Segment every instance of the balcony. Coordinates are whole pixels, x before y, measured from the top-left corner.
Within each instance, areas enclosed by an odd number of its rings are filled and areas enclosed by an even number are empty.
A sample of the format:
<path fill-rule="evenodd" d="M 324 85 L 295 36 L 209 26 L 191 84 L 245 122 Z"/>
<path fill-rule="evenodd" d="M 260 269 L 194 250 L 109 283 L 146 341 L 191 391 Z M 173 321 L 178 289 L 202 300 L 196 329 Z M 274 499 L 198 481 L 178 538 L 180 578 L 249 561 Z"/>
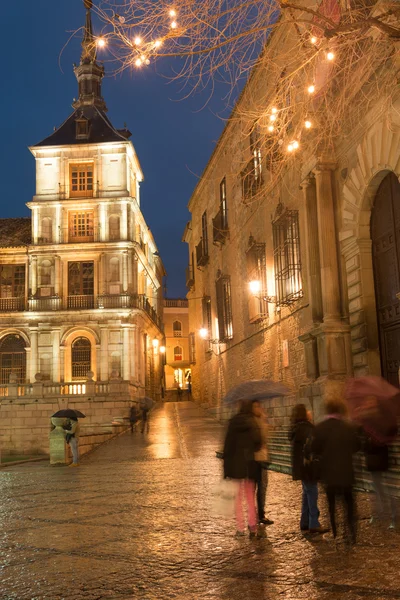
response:
<path fill-rule="evenodd" d="M 119 309 L 130 308 L 135 307 L 135 296 L 128 294 L 114 295 L 108 294 L 97 296 L 97 308 L 112 309 Z"/>
<path fill-rule="evenodd" d="M 73 295 L 67 297 L 67 310 L 75 310 L 94 309 L 94 295 Z"/>
<path fill-rule="evenodd" d="M 220 244 L 220 245 L 224 244 L 229 235 L 229 231 L 227 219 L 227 212 L 220 209 L 216 216 L 212 219 L 213 225 L 213 243 L 216 244 Z"/>
<path fill-rule="evenodd" d="M 20 312 L 25 310 L 25 297 L 11 297 L 9 298 L 0 298 L 0 312 Z"/>
<path fill-rule="evenodd" d="M 196 259 L 197 267 L 201 267 L 207 265 L 209 261 L 208 249 L 205 244 L 202 238 L 199 243 L 196 247 Z"/>
<path fill-rule="evenodd" d="M 43 298 L 30 298 L 28 301 L 28 310 L 37 312 L 38 311 L 44 311 L 42 312 L 51 311 L 57 311 L 61 310 L 62 306 L 62 299 L 56 295 L 51 297 Z"/>
<path fill-rule="evenodd" d="M 186 287 L 189 288 L 193 287 L 195 282 L 194 277 L 193 269 L 192 265 L 188 265 L 190 266 L 186 267 Z"/>

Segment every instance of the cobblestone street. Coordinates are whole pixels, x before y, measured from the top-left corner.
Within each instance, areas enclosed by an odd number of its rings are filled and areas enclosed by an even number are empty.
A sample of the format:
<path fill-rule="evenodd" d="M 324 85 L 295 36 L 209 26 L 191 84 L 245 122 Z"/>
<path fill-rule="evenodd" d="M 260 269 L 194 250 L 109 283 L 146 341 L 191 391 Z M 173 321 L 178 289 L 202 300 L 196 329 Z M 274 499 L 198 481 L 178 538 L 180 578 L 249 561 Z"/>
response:
<path fill-rule="evenodd" d="M 325 539 L 302 536 L 298 528 L 300 488 L 285 475 L 271 472 L 267 501 L 267 513 L 276 523 L 267 528 L 267 538 L 255 540 L 234 537 L 235 527 L 232 522 L 216 522 L 210 514 L 210 493 L 221 474 L 221 461 L 215 458 L 215 451 L 221 447 L 222 427 L 190 403 L 166 404 L 153 412 L 150 434 L 124 434 L 85 458 L 78 469 L 50 467 L 47 462 L 25 464 L 0 470 L 0 554 L 1 558 L 0 595 L 1 600 L 35 600 L 182 599 L 233 600 L 286 598 L 296 600 L 308 598 L 321 600 L 369 598 L 373 600 L 400 598 L 400 534 L 370 526 L 368 497 L 359 495 L 359 543 L 351 550 L 342 542 L 336 550 L 328 534 Z M 323 502 L 323 522 L 328 523 Z"/>

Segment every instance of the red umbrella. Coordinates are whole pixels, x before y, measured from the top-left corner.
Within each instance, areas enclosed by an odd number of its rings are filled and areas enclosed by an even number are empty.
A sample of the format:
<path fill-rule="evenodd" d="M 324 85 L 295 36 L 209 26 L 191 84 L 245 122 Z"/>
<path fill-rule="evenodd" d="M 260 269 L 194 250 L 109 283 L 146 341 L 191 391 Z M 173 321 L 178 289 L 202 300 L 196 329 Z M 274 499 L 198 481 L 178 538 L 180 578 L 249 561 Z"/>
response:
<path fill-rule="evenodd" d="M 378 442 L 383 443 L 389 443 L 394 440 L 397 434 L 397 418 L 400 408 L 400 390 L 389 383 L 381 377 L 373 376 L 365 376 L 349 380 L 346 389 L 346 397 L 348 401 L 352 418 L 364 428 L 368 434 Z"/>

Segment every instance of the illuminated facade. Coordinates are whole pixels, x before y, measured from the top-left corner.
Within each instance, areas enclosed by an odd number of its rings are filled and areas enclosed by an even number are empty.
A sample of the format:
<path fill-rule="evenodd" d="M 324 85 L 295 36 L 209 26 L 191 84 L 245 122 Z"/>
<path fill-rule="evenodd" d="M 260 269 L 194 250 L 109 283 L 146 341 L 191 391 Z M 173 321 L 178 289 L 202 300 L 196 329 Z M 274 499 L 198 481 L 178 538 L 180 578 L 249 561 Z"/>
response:
<path fill-rule="evenodd" d="M 191 382 L 191 365 L 195 363 L 194 340 L 194 333 L 190 332 L 189 327 L 189 320 L 188 301 L 185 299 L 176 299 L 164 298 L 164 305 L 165 345 L 165 385 L 166 391 L 176 391 L 178 386 L 183 390 L 187 390 L 189 382 Z"/>
<path fill-rule="evenodd" d="M 164 269 L 153 238 L 140 209 L 140 184 L 144 177 L 128 130 L 114 128 L 107 116 L 107 108 L 100 92 L 104 69 L 97 61 L 95 39 L 92 32 L 90 5 L 87 5 L 85 32 L 80 63 L 75 69 L 80 95 L 73 105 L 74 111 L 61 126 L 48 137 L 30 149 L 36 161 L 36 194 L 28 205 L 32 213 L 32 219 L 4 219 L 0 221 L 0 364 L 1 384 L 42 381 L 78 384 L 87 381 L 104 382 L 121 380 L 130 385 L 128 399 L 145 392 L 157 398 L 161 390 L 162 366 L 156 353 L 154 340 L 162 341 L 162 280 Z"/>

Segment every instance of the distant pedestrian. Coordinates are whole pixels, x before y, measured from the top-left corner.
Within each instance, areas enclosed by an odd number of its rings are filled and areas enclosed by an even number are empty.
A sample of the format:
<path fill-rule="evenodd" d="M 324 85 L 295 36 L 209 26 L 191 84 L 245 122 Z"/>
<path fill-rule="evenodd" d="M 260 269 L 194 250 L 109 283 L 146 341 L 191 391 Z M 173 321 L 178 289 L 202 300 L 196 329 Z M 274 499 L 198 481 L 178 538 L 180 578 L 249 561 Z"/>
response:
<path fill-rule="evenodd" d="M 385 443 L 380 444 L 373 440 L 372 436 L 364 435 L 363 446 L 365 461 L 365 465 L 367 470 L 371 475 L 374 492 L 371 496 L 372 514 L 370 521 L 371 524 L 384 519 L 389 509 L 390 513 L 390 522 L 389 529 L 395 529 L 396 523 L 396 499 L 388 493 L 388 489 L 386 475 L 389 468 L 389 446 Z"/>
<path fill-rule="evenodd" d="M 261 448 L 255 453 L 255 457 L 257 472 L 257 481 L 256 479 L 257 491 L 256 495 L 257 501 L 258 522 L 262 525 L 270 525 L 275 522 L 265 516 L 265 509 L 266 495 L 268 483 L 268 436 L 269 430 L 266 415 L 261 404 L 257 401 L 253 401 L 252 406 L 253 410 L 253 414 L 255 418 L 261 434 Z"/>
<path fill-rule="evenodd" d="M 137 423 L 139 419 L 139 412 L 138 407 L 136 403 L 133 403 L 130 409 L 129 419 L 130 423 L 131 433 L 133 433 L 136 429 Z"/>
<path fill-rule="evenodd" d="M 337 530 L 335 512 L 337 499 L 343 499 L 346 509 L 347 521 L 352 543 L 356 542 L 356 529 L 355 506 L 353 494 L 354 475 L 353 462 L 353 456 L 361 447 L 360 438 L 355 427 L 346 420 L 346 407 L 340 396 L 333 396 L 326 401 L 325 407 L 326 415 L 324 420 L 315 427 L 312 451 L 320 457 L 321 480 L 325 485 L 333 537 L 337 537 Z"/>
<path fill-rule="evenodd" d="M 318 506 L 318 478 L 312 458 L 309 454 L 308 448 L 313 437 L 314 430 L 314 426 L 311 421 L 311 415 L 304 404 L 298 404 L 294 406 L 292 413 L 292 425 L 289 434 L 289 439 L 291 443 L 292 473 L 293 480 L 300 480 L 302 487 L 302 501 L 300 523 L 300 528 L 302 532 L 317 533 L 323 533 L 329 530 L 320 526 L 319 518 L 320 512 Z"/>
<path fill-rule="evenodd" d="M 79 466 L 79 437 L 80 427 L 77 418 L 70 418 L 67 424 L 66 437 L 66 441 L 70 446 L 72 454 L 73 460 L 69 467 L 75 467 Z"/>
<path fill-rule="evenodd" d="M 154 405 L 154 401 L 149 397 L 145 397 L 140 400 L 139 404 L 141 411 L 141 433 L 145 432 L 149 433 L 150 423 L 150 412 Z"/>
<path fill-rule="evenodd" d="M 177 394 L 178 400 L 179 402 L 182 398 L 182 389 L 179 383 L 178 382 L 177 389 Z"/>
<path fill-rule="evenodd" d="M 257 533 L 257 516 L 255 500 L 255 483 L 257 479 L 257 467 L 254 454 L 261 448 L 262 442 L 261 433 L 252 411 L 252 402 L 242 401 L 239 412 L 229 422 L 225 439 L 223 455 L 224 461 L 224 477 L 238 481 L 238 491 L 236 499 L 236 515 L 237 535 L 245 535 L 245 521 L 243 511 L 243 497 L 245 497 L 247 506 L 248 524 L 250 532 L 250 537 L 255 537 Z"/>

